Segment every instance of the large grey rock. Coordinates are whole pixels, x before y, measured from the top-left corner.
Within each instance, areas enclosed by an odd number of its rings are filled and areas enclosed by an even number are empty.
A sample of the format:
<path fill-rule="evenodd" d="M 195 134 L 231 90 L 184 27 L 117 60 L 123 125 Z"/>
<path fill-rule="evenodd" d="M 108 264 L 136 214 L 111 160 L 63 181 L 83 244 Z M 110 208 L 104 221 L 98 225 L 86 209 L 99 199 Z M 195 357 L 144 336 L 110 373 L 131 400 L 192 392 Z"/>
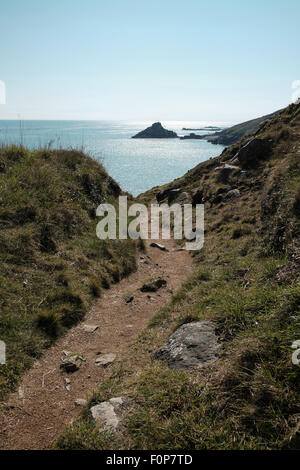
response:
<path fill-rule="evenodd" d="M 101 429 L 111 431 L 116 431 L 120 430 L 121 426 L 121 419 L 124 412 L 129 405 L 130 401 L 127 397 L 116 397 L 109 400 L 94 406 L 90 409 L 92 416 L 96 423 L 98 423 L 101 425 Z"/>
<path fill-rule="evenodd" d="M 176 199 L 176 202 L 181 203 L 188 200 L 189 196 L 190 195 L 186 192 L 183 192 L 179 194 Z"/>
<path fill-rule="evenodd" d="M 240 191 L 237 189 L 233 189 L 229 191 L 224 195 L 224 199 L 227 200 L 228 200 L 240 197 Z"/>
<path fill-rule="evenodd" d="M 246 143 L 238 152 L 234 158 L 237 158 L 240 164 L 243 169 L 255 168 L 259 162 L 259 161 L 263 160 L 267 158 L 271 150 L 272 144 L 272 140 L 269 139 L 253 138 Z"/>
<path fill-rule="evenodd" d="M 131 138 L 177 138 L 178 136 L 175 132 L 167 130 L 168 129 L 163 128 L 163 127 L 160 122 L 156 122 L 151 126 L 140 132 Z"/>
<path fill-rule="evenodd" d="M 220 347 L 215 331 L 214 325 L 208 321 L 200 321 L 185 324 L 179 327 L 169 338 L 164 345 L 157 350 L 154 355 L 154 359 L 165 361 L 170 368 L 179 369 L 196 369 L 207 363 L 214 361 L 217 357 L 217 353 Z"/>

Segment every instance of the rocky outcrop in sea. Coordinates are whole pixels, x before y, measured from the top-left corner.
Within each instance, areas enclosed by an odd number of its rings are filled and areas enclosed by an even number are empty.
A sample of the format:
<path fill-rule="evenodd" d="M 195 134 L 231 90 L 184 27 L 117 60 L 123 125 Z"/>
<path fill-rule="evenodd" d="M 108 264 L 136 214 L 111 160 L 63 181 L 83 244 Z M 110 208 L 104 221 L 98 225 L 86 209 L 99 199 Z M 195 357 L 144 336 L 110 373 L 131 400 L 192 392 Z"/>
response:
<path fill-rule="evenodd" d="M 131 138 L 178 138 L 178 136 L 175 132 L 165 129 L 160 122 L 156 122 L 151 126 L 140 132 Z"/>

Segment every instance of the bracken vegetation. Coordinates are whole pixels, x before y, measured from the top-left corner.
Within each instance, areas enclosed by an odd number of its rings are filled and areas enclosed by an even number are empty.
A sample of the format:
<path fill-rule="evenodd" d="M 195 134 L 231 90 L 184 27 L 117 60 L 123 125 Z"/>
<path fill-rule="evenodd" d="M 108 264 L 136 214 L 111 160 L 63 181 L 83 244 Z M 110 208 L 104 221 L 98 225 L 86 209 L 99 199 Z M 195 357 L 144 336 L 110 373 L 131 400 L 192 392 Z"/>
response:
<path fill-rule="evenodd" d="M 102 166 L 82 152 L 73 150 L 45 150 L 29 151 L 21 146 L 0 148 L 0 338 L 7 344 L 7 364 L 0 367 L 0 400 L 15 387 L 22 372 L 32 364 L 33 360 L 41 355 L 43 349 L 50 346 L 52 342 L 68 328 L 80 321 L 93 300 L 101 295 L 101 291 L 136 269 L 136 244 L 131 241 L 102 241 L 97 238 L 95 230 L 97 222 L 95 209 L 103 201 L 114 203 L 121 191 L 117 183 L 110 178 Z"/>
<path fill-rule="evenodd" d="M 220 157 L 201 164 L 171 185 L 188 192 L 201 191 L 206 209 L 206 236 L 204 249 L 194 254 L 195 266 L 194 273 L 174 296 L 170 304 L 158 311 L 121 363 L 115 366 L 110 378 L 102 383 L 98 392 L 91 398 L 90 406 L 115 396 L 126 395 L 132 398 L 133 407 L 125 419 L 123 431 L 113 435 L 99 430 L 92 421 L 88 406 L 80 418 L 59 437 L 56 447 L 62 449 L 293 449 L 300 448 L 299 430 L 300 426 L 300 366 L 292 363 L 292 342 L 300 339 L 300 285 L 299 281 L 300 251 L 299 191 L 300 183 L 300 106 L 292 105 L 261 126 L 255 137 L 268 141 L 269 151 L 247 165 L 247 172 L 231 171 L 228 178 L 221 180 L 215 170 L 221 163 L 231 161 L 246 142 L 246 138 L 225 150 Z M 153 353 L 180 324 L 201 319 L 210 319 L 215 323 L 222 347 L 218 361 L 195 372 L 170 370 L 161 362 L 153 360 Z M 216 197 L 233 188 L 240 190 L 240 196 L 228 200 Z M 141 201 L 150 201 L 160 188 L 156 188 L 142 196 Z"/>

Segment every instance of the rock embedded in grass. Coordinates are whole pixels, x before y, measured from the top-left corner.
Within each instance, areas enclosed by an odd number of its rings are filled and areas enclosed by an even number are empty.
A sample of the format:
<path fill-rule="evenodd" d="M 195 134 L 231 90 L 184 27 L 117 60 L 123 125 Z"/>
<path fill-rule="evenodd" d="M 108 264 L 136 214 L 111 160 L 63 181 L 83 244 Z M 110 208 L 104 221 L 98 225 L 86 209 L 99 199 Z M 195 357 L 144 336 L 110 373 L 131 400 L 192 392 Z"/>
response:
<path fill-rule="evenodd" d="M 240 197 L 240 191 L 237 189 L 233 189 L 229 191 L 224 195 L 224 199 L 227 200 L 228 200 Z"/>
<path fill-rule="evenodd" d="M 200 321 L 185 324 L 179 327 L 159 349 L 154 353 L 153 359 L 165 361 L 169 367 L 173 369 L 196 369 L 206 364 L 216 360 L 218 351 L 220 349 L 220 345 L 218 342 L 218 338 L 215 333 L 215 327 L 210 321 Z"/>
<path fill-rule="evenodd" d="M 109 400 L 94 406 L 90 409 L 92 416 L 95 422 L 100 424 L 100 428 L 104 430 L 111 431 L 116 431 L 120 430 L 121 426 L 121 420 L 124 413 L 130 402 L 130 400 L 126 397 L 113 397 Z"/>

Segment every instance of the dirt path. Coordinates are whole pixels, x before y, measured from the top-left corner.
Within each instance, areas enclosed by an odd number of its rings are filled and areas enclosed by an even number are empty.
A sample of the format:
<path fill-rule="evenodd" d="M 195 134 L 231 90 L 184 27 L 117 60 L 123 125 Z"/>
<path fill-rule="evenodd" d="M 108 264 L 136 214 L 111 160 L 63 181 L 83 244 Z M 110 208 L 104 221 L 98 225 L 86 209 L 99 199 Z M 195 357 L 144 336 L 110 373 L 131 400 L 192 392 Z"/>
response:
<path fill-rule="evenodd" d="M 73 328 L 42 356 L 24 376 L 18 391 L 10 396 L 8 403 L 1 405 L 0 422 L 0 449 L 46 449 L 63 430 L 81 411 L 81 407 L 75 406 L 75 400 L 89 398 L 101 380 L 109 375 L 110 367 L 97 366 L 94 361 L 102 356 L 98 353 L 116 353 L 116 361 L 122 361 L 122 353 L 145 327 L 155 312 L 169 300 L 173 290 L 175 291 L 190 272 L 192 263 L 190 255 L 185 251 L 177 251 L 174 242 L 168 241 L 164 242 L 169 251 L 162 251 L 157 248 L 148 247 L 147 254 L 141 256 L 137 272 L 110 288 L 94 305 L 81 324 Z M 86 363 L 76 372 L 69 375 L 59 369 L 64 350 L 80 354 L 86 358 Z M 161 276 L 167 280 L 167 286 L 152 294 L 142 293 L 139 289 L 146 279 Z M 100 325 L 94 333 L 87 333 L 82 329 L 83 324 Z M 131 291 L 135 299 L 127 305 L 124 299 L 124 293 Z M 66 389 L 65 378 L 70 379 L 70 391 Z"/>

